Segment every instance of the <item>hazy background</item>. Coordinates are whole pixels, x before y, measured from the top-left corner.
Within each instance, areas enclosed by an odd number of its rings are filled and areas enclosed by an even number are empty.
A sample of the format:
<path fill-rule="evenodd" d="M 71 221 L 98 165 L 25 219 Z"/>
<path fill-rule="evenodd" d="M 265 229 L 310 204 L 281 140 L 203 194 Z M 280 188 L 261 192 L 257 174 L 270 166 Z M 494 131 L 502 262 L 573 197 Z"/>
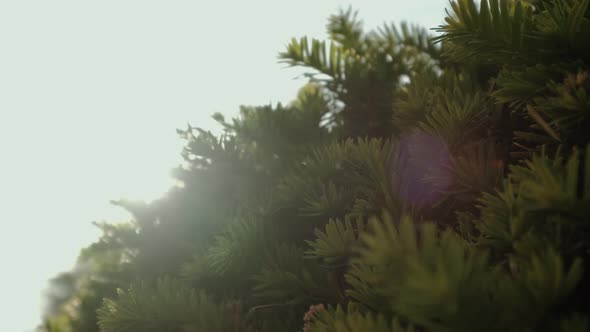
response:
<path fill-rule="evenodd" d="M 91 221 L 128 219 L 127 214 L 108 204 L 109 200 L 124 197 L 150 200 L 164 192 L 170 186 L 169 170 L 177 165 L 182 142 L 176 135 L 175 128 L 185 128 L 186 124 L 219 130 L 209 116 L 216 111 L 235 116 L 240 104 L 254 105 L 290 101 L 304 81 L 293 79 L 300 73 L 277 63 L 277 53 L 283 50 L 291 37 L 307 36 L 324 38 L 328 16 L 349 5 L 358 10 L 368 29 L 386 22 L 410 21 L 432 28 L 442 23 L 447 0 L 269 1 L 118 1 L 0 0 L 0 306 L 2 331 L 21 332 L 32 329 L 39 321 L 42 291 L 48 278 L 72 266 L 80 249 L 99 236 Z"/>

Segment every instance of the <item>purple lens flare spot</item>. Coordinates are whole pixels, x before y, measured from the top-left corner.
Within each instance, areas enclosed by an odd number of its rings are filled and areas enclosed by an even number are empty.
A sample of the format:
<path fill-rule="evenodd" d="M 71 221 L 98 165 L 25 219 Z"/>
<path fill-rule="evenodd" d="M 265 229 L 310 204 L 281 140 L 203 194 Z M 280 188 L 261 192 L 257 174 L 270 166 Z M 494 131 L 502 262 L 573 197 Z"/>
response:
<path fill-rule="evenodd" d="M 394 183 L 399 183 L 399 193 L 402 199 L 412 205 L 416 205 L 420 206 L 434 203 L 442 197 L 442 192 L 450 186 L 452 182 L 451 155 L 448 148 L 442 138 L 420 130 L 416 130 L 401 137 L 399 143 L 398 161 L 394 164 L 397 169 L 392 169 L 393 174 L 400 176 Z"/>

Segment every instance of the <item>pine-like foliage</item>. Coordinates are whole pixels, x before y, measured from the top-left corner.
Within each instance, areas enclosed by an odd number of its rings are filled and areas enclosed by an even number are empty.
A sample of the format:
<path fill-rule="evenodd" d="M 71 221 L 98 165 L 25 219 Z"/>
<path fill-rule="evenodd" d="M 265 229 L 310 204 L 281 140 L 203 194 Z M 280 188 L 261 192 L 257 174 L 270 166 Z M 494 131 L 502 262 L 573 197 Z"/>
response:
<path fill-rule="evenodd" d="M 180 185 L 150 204 L 127 201 L 115 202 L 133 213 L 133 222 L 123 225 L 100 224 L 104 235 L 80 254 L 80 268 L 55 278 L 51 306 L 42 329 L 49 332 L 305 331 L 309 332 L 528 331 L 590 332 L 590 126 L 590 9 L 589 0 L 451 0 L 445 24 L 437 28 L 438 36 L 406 24 L 365 32 L 351 9 L 329 18 L 327 40 L 294 38 L 279 58 L 290 65 L 310 68 L 309 82 L 290 105 L 242 107 L 240 117 L 230 120 L 214 115 L 226 131 L 219 137 L 193 126 L 178 132 L 185 141 L 184 165 L 175 171 Z"/>

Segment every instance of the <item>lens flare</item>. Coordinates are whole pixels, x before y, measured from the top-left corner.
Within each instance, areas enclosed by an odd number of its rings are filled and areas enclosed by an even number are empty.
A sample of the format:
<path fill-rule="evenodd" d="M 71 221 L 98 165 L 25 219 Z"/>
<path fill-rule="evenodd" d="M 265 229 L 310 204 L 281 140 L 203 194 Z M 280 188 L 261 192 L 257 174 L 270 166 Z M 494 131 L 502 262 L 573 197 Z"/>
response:
<path fill-rule="evenodd" d="M 394 183 L 399 183 L 399 193 L 402 199 L 411 205 L 420 205 L 432 204 L 441 198 L 442 192 L 450 186 L 452 181 L 451 155 L 447 147 L 442 138 L 423 131 L 417 130 L 405 135 L 400 138 L 397 157 L 399 161 L 394 164 L 397 169 L 392 169 L 393 174 L 397 174 L 400 177 Z"/>

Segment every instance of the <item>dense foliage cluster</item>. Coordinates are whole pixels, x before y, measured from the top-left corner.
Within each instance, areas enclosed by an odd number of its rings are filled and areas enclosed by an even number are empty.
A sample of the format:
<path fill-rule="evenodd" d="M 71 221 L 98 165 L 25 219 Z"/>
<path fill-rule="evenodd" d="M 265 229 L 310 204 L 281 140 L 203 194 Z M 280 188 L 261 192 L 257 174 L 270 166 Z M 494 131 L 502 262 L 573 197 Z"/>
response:
<path fill-rule="evenodd" d="M 242 107 L 240 117 L 229 121 L 215 114 L 225 133 L 219 137 L 193 126 L 178 132 L 185 141 L 184 164 L 174 173 L 180 184 L 154 203 L 115 202 L 131 212 L 134 220 L 127 224 L 99 224 L 104 235 L 81 253 L 77 269 L 54 278 L 51 305 L 42 330 L 49 332 L 306 331 L 310 332 L 495 331 L 590 331 L 590 76 L 590 0 L 454 0 L 435 38 L 419 27 L 387 25 L 368 34 L 350 9 L 328 19 L 329 40 L 293 39 L 279 58 L 286 63 L 309 68 L 309 82 L 290 105 Z"/>

